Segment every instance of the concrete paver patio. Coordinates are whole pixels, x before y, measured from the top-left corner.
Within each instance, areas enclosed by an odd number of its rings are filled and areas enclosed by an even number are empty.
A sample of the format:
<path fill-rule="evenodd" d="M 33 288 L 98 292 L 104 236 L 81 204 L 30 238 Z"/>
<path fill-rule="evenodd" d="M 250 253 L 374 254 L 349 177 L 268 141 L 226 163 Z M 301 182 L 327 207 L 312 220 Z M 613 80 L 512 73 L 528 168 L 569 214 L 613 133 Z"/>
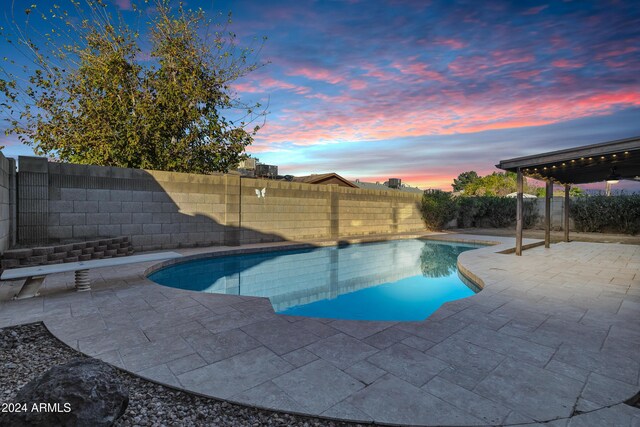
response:
<path fill-rule="evenodd" d="M 465 252 L 458 257 L 459 268 L 485 288 L 473 297 L 447 303 L 424 322 L 383 322 L 341 321 L 276 315 L 267 299 L 238 296 L 195 293 L 156 285 L 143 277 L 148 264 L 92 270 L 93 291 L 84 293 L 71 292 L 73 277 L 69 274 L 48 277 L 42 297 L 0 303 L 0 327 L 42 320 L 55 336 L 78 350 L 150 379 L 189 390 L 250 405 L 341 419 L 401 424 L 436 425 L 532 424 L 549 422 L 550 426 L 583 425 L 640 425 L 640 411 L 621 402 L 640 392 L 640 246 L 575 242 L 528 249 L 521 257 L 497 252 L 513 247 L 513 238 L 447 234 L 436 238 L 497 242 L 495 246 Z M 230 248 L 181 250 L 187 255 Z"/>

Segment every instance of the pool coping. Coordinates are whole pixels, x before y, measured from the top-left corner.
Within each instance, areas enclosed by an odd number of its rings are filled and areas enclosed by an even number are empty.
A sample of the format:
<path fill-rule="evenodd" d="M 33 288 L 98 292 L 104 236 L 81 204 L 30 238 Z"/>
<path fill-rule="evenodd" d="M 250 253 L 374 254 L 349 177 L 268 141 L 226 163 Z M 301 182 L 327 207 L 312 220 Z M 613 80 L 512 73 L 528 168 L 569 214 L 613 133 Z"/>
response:
<path fill-rule="evenodd" d="M 500 281 L 496 281 L 495 275 L 490 271 L 481 267 L 482 263 L 490 262 L 498 254 L 509 249 L 509 246 L 513 247 L 513 244 L 508 242 L 509 239 L 505 238 L 488 239 L 487 236 L 453 235 L 444 234 L 427 236 L 426 235 L 408 235 L 400 236 L 400 238 L 423 238 L 431 240 L 454 241 L 470 243 L 482 243 L 484 244 L 491 243 L 495 245 L 466 252 L 460 255 L 458 259 L 458 267 L 469 272 L 473 275 L 473 280 L 483 284 L 484 289 L 479 295 L 487 291 L 487 283 L 496 296 L 501 292 L 495 293 L 494 289 L 500 289 Z M 355 416 L 346 417 L 342 416 L 330 416 L 326 414 L 318 413 L 311 413 L 303 411 L 286 410 L 286 412 L 308 415 L 335 420 L 345 420 L 368 423 L 374 421 L 380 424 L 385 424 L 385 421 L 373 418 L 359 418 Z M 123 362 L 121 359 L 119 363 L 113 363 L 117 366 L 135 374 L 167 386 L 178 389 L 185 389 L 200 395 L 216 397 L 209 393 L 202 393 L 187 387 L 176 387 L 169 382 L 162 381 L 161 376 L 140 374 L 140 370 L 130 370 L 122 366 Z M 74 342 L 74 340 L 69 341 L 68 335 L 64 329 L 60 329 L 56 324 L 62 321 L 55 316 L 45 320 L 45 323 L 53 335 L 62 341 L 68 344 Z M 264 251 L 265 250 L 273 250 L 275 246 L 267 246 L 259 249 L 253 248 L 226 248 L 217 250 L 218 255 L 224 254 L 233 254 Z M 294 248 L 303 248 L 334 245 L 338 242 L 325 242 L 317 242 L 313 245 L 303 243 L 281 244 L 277 246 L 277 250 L 285 250 Z M 181 251 L 187 256 L 193 256 L 202 258 L 211 256 L 211 251 L 207 251 L 208 248 L 194 250 L 187 250 Z M 438 320 L 432 323 L 444 322 L 448 318 L 456 315 L 462 312 L 446 316 L 437 312 L 433 314 Z M 158 263 L 144 269 L 145 276 L 150 271 L 154 271 L 165 266 L 166 263 Z M 257 401 L 250 406 L 273 410 L 274 408 L 268 405 L 262 405 Z M 394 325 L 399 322 L 378 322 L 356 321 L 344 321 L 351 323 L 385 323 Z M 246 405 L 246 401 L 217 397 L 219 399 L 241 404 Z M 258 297 L 242 297 L 245 301 L 256 300 L 268 300 L 268 298 Z M 142 284 L 145 287 L 151 284 L 155 286 L 162 286 L 156 284 L 145 278 Z M 371 241 L 396 240 L 392 236 L 384 236 L 387 238 L 382 239 L 366 240 Z M 526 241 L 527 245 L 539 245 L 540 241 Z M 444 304 L 445 312 L 451 309 L 452 305 Z M 0 325 L 7 324 L 6 320 L 0 319 Z M 45 312 L 35 317 L 47 317 Z M 78 340 L 75 340 L 76 345 L 71 347 L 77 348 Z M 479 310 L 476 315 L 480 315 L 483 313 Z M 359 239 L 355 243 L 359 243 L 363 241 Z M 403 426 L 411 424 L 403 422 Z M 527 256 L 527 252 L 524 257 L 517 257 L 523 259 Z M 469 300 L 477 296 L 473 296 L 468 298 Z M 93 354 L 93 356 L 101 356 L 98 354 Z M 482 303 L 477 307 L 483 307 Z M 339 335 L 345 335 L 341 331 Z M 478 274 L 473 274 L 474 270 Z M 49 328 L 50 324 L 54 328 Z M 415 323 L 424 323 L 422 322 L 412 322 Z M 139 283 L 140 279 L 135 281 Z M 387 329 L 383 328 L 381 332 Z M 513 258 L 508 258 L 513 261 Z"/>

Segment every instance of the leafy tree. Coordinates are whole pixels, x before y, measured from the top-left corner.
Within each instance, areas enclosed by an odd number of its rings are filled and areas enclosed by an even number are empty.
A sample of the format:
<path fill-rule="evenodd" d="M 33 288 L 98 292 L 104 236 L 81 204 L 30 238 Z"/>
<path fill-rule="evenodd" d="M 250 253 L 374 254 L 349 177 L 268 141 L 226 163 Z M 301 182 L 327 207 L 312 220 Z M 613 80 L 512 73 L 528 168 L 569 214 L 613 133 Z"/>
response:
<path fill-rule="evenodd" d="M 452 196 L 451 193 L 440 190 L 428 190 L 424 192 L 422 200 L 421 209 L 422 215 L 427 227 L 432 230 L 441 230 L 450 221 L 456 217 L 457 209 L 455 200 Z"/>
<path fill-rule="evenodd" d="M 478 179 L 479 178 L 478 174 L 474 171 L 463 172 L 463 173 L 459 174 L 458 178 L 455 178 L 452 185 L 454 191 L 463 191 L 466 186 L 470 183 Z"/>
<path fill-rule="evenodd" d="M 24 84 L 20 84 L 20 76 L 0 68 L 0 101 L 9 113 L 10 132 L 18 134 L 22 141 L 33 146 L 35 153 L 53 155 L 61 160 L 75 163 L 202 173 L 228 170 L 245 157 L 244 151 L 259 128 L 254 121 L 264 114 L 256 111 L 261 105 L 250 106 L 239 102 L 229 84 L 259 67 L 248 59 L 255 49 L 237 49 L 234 33 L 227 32 L 226 24 L 215 24 L 218 31 L 208 36 L 211 23 L 201 9 L 171 8 L 168 0 L 152 0 L 146 41 L 120 17 L 116 21 L 109 12 L 105 1 L 87 0 L 88 12 L 81 9 L 78 2 L 72 2 L 81 21 L 54 5 L 47 14 L 39 14 L 52 27 L 39 41 L 28 38 L 37 35 L 37 28 L 29 26 L 28 18 L 25 30 L 16 27 L 17 36 L 7 35 L 8 41 L 29 56 L 35 66 Z M 27 16 L 36 14 L 33 4 L 26 12 Z M 143 19 L 141 10 L 133 8 L 139 19 Z"/>
<path fill-rule="evenodd" d="M 578 197 L 583 196 L 586 194 L 580 187 L 572 186 L 569 191 L 570 197 Z M 546 187 L 537 187 L 535 190 L 535 195 L 538 197 L 545 197 L 546 191 Z M 564 190 L 563 189 L 559 190 L 554 190 L 553 195 L 555 197 L 564 197 Z"/>
<path fill-rule="evenodd" d="M 503 196 L 517 191 L 517 174 L 512 172 L 499 173 L 496 172 L 479 178 L 467 184 L 464 188 L 464 196 Z M 524 181 L 524 192 L 528 193 L 535 190 L 530 186 Z"/>
<path fill-rule="evenodd" d="M 570 187 L 569 193 L 570 197 L 581 197 L 586 195 L 586 193 L 579 187 L 574 186 Z"/>

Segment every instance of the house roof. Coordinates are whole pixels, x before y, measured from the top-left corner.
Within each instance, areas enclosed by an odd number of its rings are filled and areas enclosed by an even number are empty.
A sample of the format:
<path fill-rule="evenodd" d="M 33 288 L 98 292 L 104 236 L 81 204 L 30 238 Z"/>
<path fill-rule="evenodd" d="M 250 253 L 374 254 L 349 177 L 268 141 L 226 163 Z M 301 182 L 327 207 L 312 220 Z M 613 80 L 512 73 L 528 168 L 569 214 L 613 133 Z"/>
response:
<path fill-rule="evenodd" d="M 302 176 L 294 177 L 293 180 L 295 182 L 299 182 L 313 184 L 323 184 L 321 185 L 335 184 L 346 187 L 355 188 L 359 188 L 349 181 L 342 177 L 336 173 L 324 173 L 322 174 L 314 174 L 306 176 Z"/>
<path fill-rule="evenodd" d="M 501 160 L 497 167 L 504 170 L 515 172 L 520 169 L 524 175 L 543 180 L 551 179 L 557 182 L 565 184 L 579 184 L 604 181 L 613 173 L 620 176 L 620 179 L 640 180 L 640 136 L 629 138 L 533 155 L 505 160 Z"/>
<path fill-rule="evenodd" d="M 393 189 L 384 184 L 380 183 L 376 183 L 357 181 L 352 181 L 352 183 L 359 188 L 363 189 L 376 190 L 396 190 L 406 192 L 415 193 L 419 193 L 421 194 L 425 191 L 417 187 L 403 186 L 399 187 L 401 188 Z"/>

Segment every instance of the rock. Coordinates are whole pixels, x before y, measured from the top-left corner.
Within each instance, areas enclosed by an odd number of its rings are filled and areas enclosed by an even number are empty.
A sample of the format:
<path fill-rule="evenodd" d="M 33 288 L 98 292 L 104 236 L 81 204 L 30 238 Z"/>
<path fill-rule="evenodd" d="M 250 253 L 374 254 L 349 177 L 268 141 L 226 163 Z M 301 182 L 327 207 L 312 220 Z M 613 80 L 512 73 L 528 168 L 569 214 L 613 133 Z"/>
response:
<path fill-rule="evenodd" d="M 55 366 L 41 376 L 31 381 L 18 391 L 14 401 L 26 403 L 28 410 L 24 412 L 4 414 L 6 418 L 0 420 L 0 425 L 9 425 L 13 427 L 32 426 L 89 426 L 93 427 L 110 426 L 123 415 L 128 405 L 129 392 L 121 383 L 114 368 L 100 360 L 92 359 L 76 359 L 66 364 Z M 52 404 L 43 410 L 33 410 L 34 403 L 39 405 L 43 403 Z"/>

